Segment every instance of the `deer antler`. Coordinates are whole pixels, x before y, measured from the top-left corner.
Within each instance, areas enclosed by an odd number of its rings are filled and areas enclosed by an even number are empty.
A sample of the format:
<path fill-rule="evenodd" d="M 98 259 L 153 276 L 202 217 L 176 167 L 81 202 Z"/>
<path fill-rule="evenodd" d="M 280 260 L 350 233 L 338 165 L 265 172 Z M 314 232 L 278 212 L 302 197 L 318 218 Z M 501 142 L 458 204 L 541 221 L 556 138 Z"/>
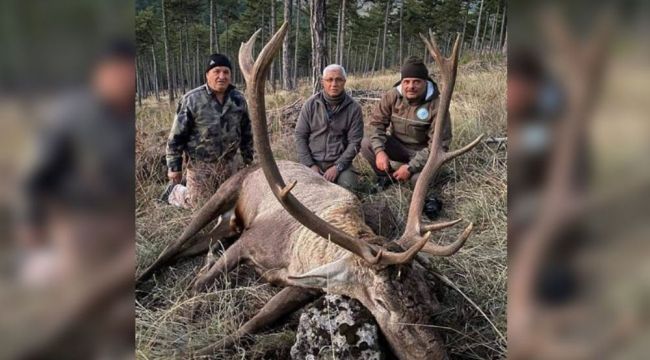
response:
<path fill-rule="evenodd" d="M 420 33 L 421 37 L 437 65 L 439 66 L 442 83 L 442 89 L 435 121 L 434 131 L 431 139 L 429 156 L 415 186 L 410 205 L 406 227 L 404 233 L 397 243 L 403 246 L 410 246 L 420 239 L 424 231 L 441 229 L 445 227 L 451 226 L 460 221 L 459 220 L 427 227 L 421 227 L 421 215 L 428 186 L 441 166 L 446 162 L 469 151 L 481 141 L 483 134 L 467 145 L 454 151 L 448 152 L 442 147 L 441 136 L 443 122 L 448 113 L 452 94 L 454 89 L 457 71 L 460 36 L 456 38 L 450 58 L 444 58 L 438 46 L 433 33 L 429 32 L 429 39 Z M 447 246 L 442 246 L 427 242 L 423 247 L 421 251 L 438 256 L 445 256 L 452 255 L 460 249 L 471 233 L 474 224 L 470 223 L 457 240 Z"/>
<path fill-rule="evenodd" d="M 273 57 L 277 52 L 288 29 L 286 21 L 262 50 L 254 62 L 252 54 L 253 46 L 260 30 L 254 33 L 246 43 L 242 43 L 239 53 L 239 62 L 247 85 L 246 94 L 249 101 L 249 112 L 252 123 L 255 149 L 260 159 L 261 167 L 274 195 L 286 210 L 300 223 L 315 233 L 355 254 L 371 264 L 392 264 L 403 263 L 411 261 L 427 242 L 428 236 L 416 236 L 411 246 L 405 251 L 401 253 L 391 252 L 351 236 L 317 216 L 292 195 L 291 191 L 296 184 L 296 180 L 287 185 L 284 181 L 276 164 L 270 145 L 265 111 L 264 88 L 266 76 Z"/>

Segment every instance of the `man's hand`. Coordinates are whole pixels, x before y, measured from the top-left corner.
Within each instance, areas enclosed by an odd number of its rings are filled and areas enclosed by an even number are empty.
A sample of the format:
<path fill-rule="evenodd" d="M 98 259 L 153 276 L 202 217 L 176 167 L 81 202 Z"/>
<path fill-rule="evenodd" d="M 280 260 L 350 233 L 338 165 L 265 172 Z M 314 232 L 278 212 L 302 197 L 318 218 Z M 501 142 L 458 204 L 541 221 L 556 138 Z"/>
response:
<path fill-rule="evenodd" d="M 180 171 L 176 172 L 169 170 L 168 171 L 167 175 L 169 179 L 169 180 L 175 184 L 180 184 L 182 179 L 182 172 Z"/>
<path fill-rule="evenodd" d="M 376 166 L 378 170 L 386 172 L 390 170 L 390 160 L 388 156 L 385 151 L 381 151 L 376 154 Z"/>
<path fill-rule="evenodd" d="M 322 175 L 322 171 L 320 169 L 317 165 L 312 165 L 310 168 L 316 173 L 320 175 Z"/>
<path fill-rule="evenodd" d="M 398 170 L 393 173 L 392 176 L 399 181 L 404 181 L 408 180 L 411 176 L 411 174 L 408 169 L 408 165 L 406 164 L 401 166 L 400 166 Z"/>
<path fill-rule="evenodd" d="M 328 168 L 323 175 L 323 177 L 327 180 L 331 182 L 334 182 L 336 179 L 338 175 L 338 171 L 335 165 Z"/>

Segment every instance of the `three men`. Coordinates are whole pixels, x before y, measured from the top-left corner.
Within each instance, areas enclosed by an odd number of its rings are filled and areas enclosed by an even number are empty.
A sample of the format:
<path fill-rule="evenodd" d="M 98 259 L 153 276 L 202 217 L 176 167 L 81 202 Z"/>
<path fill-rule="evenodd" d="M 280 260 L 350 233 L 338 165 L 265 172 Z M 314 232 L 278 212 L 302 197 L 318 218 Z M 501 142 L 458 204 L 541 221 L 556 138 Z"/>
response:
<path fill-rule="evenodd" d="M 429 77 L 427 68 L 421 60 L 415 57 L 410 57 L 401 68 L 401 79 L 395 86 L 382 97 L 381 101 L 373 113 L 369 123 L 370 131 L 369 137 L 364 138 L 361 147 L 361 153 L 370 164 L 382 183 L 391 178 L 400 181 L 410 180 L 414 185 L 429 155 L 429 144 L 434 126 L 434 120 L 438 109 L 439 93 L 435 82 Z M 442 141 L 444 149 L 448 147 L 452 136 L 450 119 L 448 114 L 442 127 Z"/>
<path fill-rule="evenodd" d="M 162 199 L 173 205 L 191 209 L 213 194 L 219 185 L 237 170 L 238 164 L 235 156 L 239 148 L 245 165 L 251 164 L 253 157 L 253 140 L 246 99 L 231 83 L 232 66 L 228 58 L 220 54 L 213 54 L 210 58 L 205 72 L 206 84 L 190 91 L 183 96 L 179 103 L 167 145 L 166 156 L 169 178 L 171 182 Z M 187 154 L 186 186 L 181 185 L 183 154 Z"/>
<path fill-rule="evenodd" d="M 295 138 L 299 161 L 324 177 L 328 181 L 336 183 L 350 190 L 356 190 L 358 181 L 352 165 L 352 161 L 358 152 L 363 136 L 363 118 L 361 106 L 345 93 L 345 85 L 347 76 L 344 68 L 336 63 L 326 67 L 323 71 L 322 84 L 323 90 L 309 98 L 302 107 L 295 131 Z"/>

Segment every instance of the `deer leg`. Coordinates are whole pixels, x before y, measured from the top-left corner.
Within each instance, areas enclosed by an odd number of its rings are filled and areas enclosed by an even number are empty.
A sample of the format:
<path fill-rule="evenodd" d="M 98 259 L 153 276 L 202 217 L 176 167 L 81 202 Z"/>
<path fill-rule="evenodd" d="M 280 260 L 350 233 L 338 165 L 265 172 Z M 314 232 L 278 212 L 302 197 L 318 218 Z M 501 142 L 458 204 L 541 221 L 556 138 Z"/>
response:
<path fill-rule="evenodd" d="M 220 186 L 216 193 L 210 198 L 202 208 L 197 211 L 181 236 L 167 247 L 160 255 L 157 260 L 142 272 L 136 279 L 136 284 L 141 283 L 150 277 L 157 270 L 173 261 L 179 253 L 194 245 L 192 238 L 204 227 L 220 215 L 233 208 L 238 198 L 242 182 L 250 172 L 254 171 L 256 167 L 248 167 L 238 172 Z"/>
<path fill-rule="evenodd" d="M 243 325 L 233 334 L 227 336 L 216 343 L 207 346 L 197 351 L 194 355 L 201 356 L 206 356 L 210 355 L 217 349 L 230 347 L 239 339 L 243 336 L 253 334 L 270 325 L 279 319 L 288 315 L 313 300 L 316 296 L 320 294 L 319 290 L 309 289 L 291 286 L 283 289 L 277 294 L 252 318 Z"/>
<path fill-rule="evenodd" d="M 195 280 L 191 285 L 193 294 L 195 295 L 201 291 L 206 289 L 214 280 L 217 277 L 228 272 L 237 266 L 243 258 L 243 249 L 241 241 L 237 241 L 231 246 L 212 264 L 209 261 L 199 272 Z"/>
<path fill-rule="evenodd" d="M 207 234 L 196 236 L 192 239 L 193 244 L 183 249 L 176 255 L 172 261 L 187 257 L 192 257 L 206 253 L 210 248 L 221 247 L 225 248 L 233 241 L 228 241 L 226 240 L 240 234 L 239 230 L 232 227 L 232 222 L 235 217 L 233 213 L 229 212 L 223 216 L 222 221 L 211 231 Z"/>
<path fill-rule="evenodd" d="M 199 271 L 197 275 L 187 288 L 191 292 L 191 296 L 195 297 L 201 292 L 205 290 L 213 283 L 215 278 L 235 268 L 243 258 L 241 241 L 237 241 L 230 247 L 215 261 L 212 252 L 209 253 L 205 264 Z M 200 311 L 203 302 L 195 302 L 189 310 L 188 316 L 192 321 Z"/>

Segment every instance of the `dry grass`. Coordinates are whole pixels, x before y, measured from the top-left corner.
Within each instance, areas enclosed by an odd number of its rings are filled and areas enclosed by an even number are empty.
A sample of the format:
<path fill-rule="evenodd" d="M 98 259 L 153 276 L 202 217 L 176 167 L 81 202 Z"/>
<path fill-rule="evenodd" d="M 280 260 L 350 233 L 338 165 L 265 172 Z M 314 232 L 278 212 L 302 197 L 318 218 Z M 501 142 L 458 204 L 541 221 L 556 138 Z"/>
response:
<path fill-rule="evenodd" d="M 447 181 L 439 185 L 436 190 L 444 204 L 442 219 L 462 217 L 475 223 L 474 233 L 464 248 L 453 257 L 433 259 L 437 270 L 449 278 L 478 305 L 504 335 L 506 331 L 506 151 L 482 143 L 477 149 L 447 165 Z M 195 259 L 182 262 L 166 270 L 148 284 L 148 292 L 139 296 L 136 309 L 137 343 L 137 358 L 144 359 L 179 357 L 187 348 L 207 345 L 234 331 L 261 308 L 278 290 L 262 281 L 251 269 L 243 266 L 219 280 L 210 293 L 191 298 L 184 290 L 203 259 Z M 171 124 L 173 108 L 147 99 L 138 111 L 137 196 L 137 252 L 139 268 L 151 263 L 166 244 L 176 238 L 190 219 L 190 212 L 155 203 L 165 181 L 156 163 L 162 159 L 165 134 Z M 501 63 L 470 63 L 461 66 L 451 109 L 454 132 L 453 148 L 469 142 L 481 133 L 491 136 L 505 136 L 505 65 Z M 443 311 L 437 318 L 453 358 L 466 359 L 505 358 L 506 345 L 484 317 L 455 290 L 448 289 L 442 301 Z M 272 131 L 272 143 L 276 157 L 296 160 L 292 132 L 299 107 L 309 94 L 309 87 L 303 86 L 296 92 L 279 91 L 266 97 L 268 118 Z M 254 338 L 253 342 L 219 354 L 218 358 L 287 358 L 297 319 L 295 314 L 284 324 Z M 399 222 L 404 222 L 412 189 L 407 186 L 394 186 L 379 194 L 363 196 L 365 202 L 385 201 L 389 203 Z M 349 77 L 347 89 L 385 91 L 398 79 L 396 74 L 377 74 L 371 78 Z M 362 185 L 369 187 L 373 180 L 369 166 L 358 156 L 354 164 L 362 174 Z M 197 300 L 206 306 L 199 320 L 189 321 L 186 316 L 188 310 Z M 374 102 L 362 102 L 365 117 L 370 115 Z M 443 233 L 445 239 L 451 238 L 463 229 L 453 229 Z"/>

